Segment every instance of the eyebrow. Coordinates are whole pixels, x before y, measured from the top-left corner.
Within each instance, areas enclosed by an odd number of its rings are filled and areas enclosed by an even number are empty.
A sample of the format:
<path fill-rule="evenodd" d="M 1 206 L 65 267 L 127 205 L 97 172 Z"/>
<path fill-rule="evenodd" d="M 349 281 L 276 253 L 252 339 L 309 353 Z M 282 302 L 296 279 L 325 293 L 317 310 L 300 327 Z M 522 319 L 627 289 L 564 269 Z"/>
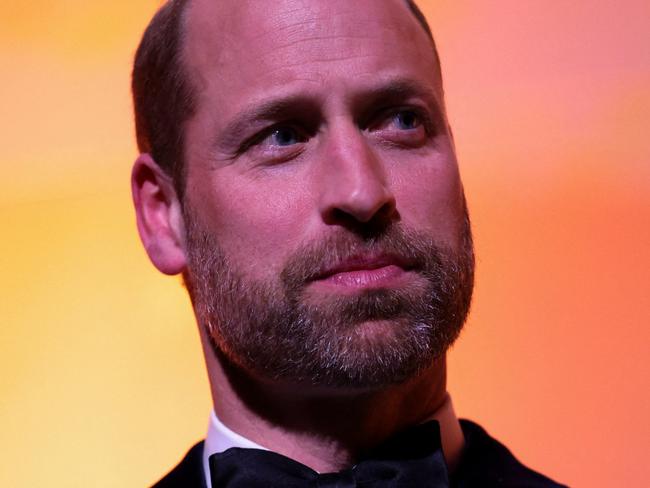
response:
<path fill-rule="evenodd" d="M 435 91 L 414 79 L 401 77 L 396 77 L 381 81 L 374 86 L 368 87 L 353 95 L 352 100 L 353 107 L 356 111 L 364 113 L 370 112 L 377 107 L 401 103 L 408 99 L 419 98 L 434 112 L 437 118 L 444 118 L 444 113 L 442 101 L 437 95 Z"/>
<path fill-rule="evenodd" d="M 241 135 L 250 131 L 252 127 L 268 122 L 274 122 L 292 119 L 320 117 L 322 110 L 322 100 L 318 97 L 308 93 L 297 93 L 270 99 L 243 109 L 225 127 L 216 141 L 216 146 L 229 149 L 238 145 L 246 137 Z M 351 95 L 350 100 L 353 113 L 361 113 L 363 117 L 378 107 L 384 106 L 395 103 L 400 103 L 409 98 L 421 98 L 434 113 L 437 119 L 443 119 L 442 104 L 435 92 L 423 84 L 410 78 L 396 77 L 379 81 L 374 86 L 364 87 Z"/>
<path fill-rule="evenodd" d="M 219 138 L 217 142 L 219 146 L 230 147 L 238 144 L 242 138 L 241 134 L 246 133 L 253 126 L 261 123 L 270 121 L 274 122 L 285 119 L 296 118 L 309 114 L 320 113 L 319 101 L 312 96 L 304 94 L 295 94 L 265 101 L 259 104 L 255 104 L 239 112 L 226 126 L 222 132 L 223 136 Z"/>

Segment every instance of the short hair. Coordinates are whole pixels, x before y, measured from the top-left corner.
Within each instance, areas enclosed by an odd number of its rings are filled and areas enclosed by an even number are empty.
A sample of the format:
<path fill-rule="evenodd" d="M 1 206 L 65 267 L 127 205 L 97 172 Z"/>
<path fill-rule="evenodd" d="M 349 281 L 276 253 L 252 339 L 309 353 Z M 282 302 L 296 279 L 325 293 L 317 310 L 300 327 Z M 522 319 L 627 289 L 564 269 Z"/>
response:
<path fill-rule="evenodd" d="M 177 192 L 182 200 L 184 192 L 185 171 L 184 158 L 184 128 L 187 122 L 194 114 L 196 99 L 192 84 L 183 66 L 182 53 L 184 34 L 183 18 L 189 0 L 168 0 L 156 13 L 147 27 L 136 52 L 132 74 L 132 89 L 135 117 L 135 126 L 138 149 L 142 153 L 150 153 L 153 158 L 166 173 L 172 177 Z M 424 15 L 413 0 L 405 0 L 408 6 L 431 40 L 438 64 L 439 60 L 431 29 Z"/>

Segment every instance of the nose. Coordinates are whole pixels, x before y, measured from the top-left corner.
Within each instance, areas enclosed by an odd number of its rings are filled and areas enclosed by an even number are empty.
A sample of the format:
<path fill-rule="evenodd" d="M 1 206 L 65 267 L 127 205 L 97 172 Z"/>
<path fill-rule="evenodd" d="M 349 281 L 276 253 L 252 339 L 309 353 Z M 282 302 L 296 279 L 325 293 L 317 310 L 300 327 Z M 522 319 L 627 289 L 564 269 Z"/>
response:
<path fill-rule="evenodd" d="M 331 133 L 326 143 L 322 161 L 319 185 L 321 189 L 320 200 L 320 211 L 323 221 L 330 225 L 358 226 L 364 224 L 376 223 L 385 225 L 396 217 L 396 204 L 395 197 L 388 183 L 385 165 L 375 152 L 361 131 L 352 125 Z"/>

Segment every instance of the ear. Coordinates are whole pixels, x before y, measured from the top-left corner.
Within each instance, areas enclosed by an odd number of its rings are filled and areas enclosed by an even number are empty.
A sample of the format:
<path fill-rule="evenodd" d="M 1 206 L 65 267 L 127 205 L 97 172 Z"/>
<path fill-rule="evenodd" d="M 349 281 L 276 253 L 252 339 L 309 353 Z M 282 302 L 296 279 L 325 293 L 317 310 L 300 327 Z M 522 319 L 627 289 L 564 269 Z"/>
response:
<path fill-rule="evenodd" d="M 164 172 L 149 154 L 141 154 L 134 163 L 131 179 L 132 193 L 137 221 L 137 226 L 141 240 L 152 263 L 163 273 L 173 275 L 183 272 L 186 266 L 185 243 L 185 231 L 180 202 L 175 190 L 172 178 Z"/>

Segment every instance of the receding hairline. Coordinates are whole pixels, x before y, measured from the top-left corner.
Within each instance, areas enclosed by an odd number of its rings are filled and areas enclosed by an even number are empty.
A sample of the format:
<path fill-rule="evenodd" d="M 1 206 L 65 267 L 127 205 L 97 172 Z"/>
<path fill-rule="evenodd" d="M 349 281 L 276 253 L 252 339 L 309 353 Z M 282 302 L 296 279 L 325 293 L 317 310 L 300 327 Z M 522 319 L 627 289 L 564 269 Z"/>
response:
<path fill-rule="evenodd" d="M 427 36 L 431 44 L 438 69 L 438 75 L 441 76 L 440 58 L 432 31 L 424 14 L 414 0 L 403 0 L 403 2 Z M 188 22 L 188 13 L 194 0 L 168 0 L 169 4 L 176 2 L 181 3 L 179 15 L 179 33 L 180 43 L 179 50 L 181 55 L 180 60 L 182 68 L 186 69 L 183 53 L 185 53 Z"/>

